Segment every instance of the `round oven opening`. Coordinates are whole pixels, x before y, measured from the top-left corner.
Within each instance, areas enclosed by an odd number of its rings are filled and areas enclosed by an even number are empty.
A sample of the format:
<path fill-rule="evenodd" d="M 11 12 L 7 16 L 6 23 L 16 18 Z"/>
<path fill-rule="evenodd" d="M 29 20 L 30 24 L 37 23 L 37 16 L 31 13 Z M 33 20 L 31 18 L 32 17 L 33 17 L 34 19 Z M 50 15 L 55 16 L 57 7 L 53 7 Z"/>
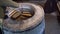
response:
<path fill-rule="evenodd" d="M 35 12 L 33 11 L 35 11 L 34 7 L 33 7 L 29 5 L 24 5 L 15 10 L 12 10 L 9 14 L 10 18 L 14 20 L 25 20 L 30 18 L 34 16 Z"/>

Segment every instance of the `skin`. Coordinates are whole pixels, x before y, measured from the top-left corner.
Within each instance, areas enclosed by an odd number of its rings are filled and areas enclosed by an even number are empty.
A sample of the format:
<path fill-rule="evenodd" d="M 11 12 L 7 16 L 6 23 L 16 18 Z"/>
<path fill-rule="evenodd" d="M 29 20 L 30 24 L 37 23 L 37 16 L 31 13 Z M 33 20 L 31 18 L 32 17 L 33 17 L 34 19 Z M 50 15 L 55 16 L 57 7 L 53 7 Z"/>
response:
<path fill-rule="evenodd" d="M 9 6 L 14 7 L 18 7 L 18 3 L 15 2 L 11 0 L 0 0 L 0 6 Z"/>
<path fill-rule="evenodd" d="M 14 7 L 18 7 L 18 3 L 15 2 L 11 0 L 0 0 L 0 18 L 3 18 L 4 16 L 4 8 L 2 8 L 2 6 L 6 7 L 7 6 Z"/>

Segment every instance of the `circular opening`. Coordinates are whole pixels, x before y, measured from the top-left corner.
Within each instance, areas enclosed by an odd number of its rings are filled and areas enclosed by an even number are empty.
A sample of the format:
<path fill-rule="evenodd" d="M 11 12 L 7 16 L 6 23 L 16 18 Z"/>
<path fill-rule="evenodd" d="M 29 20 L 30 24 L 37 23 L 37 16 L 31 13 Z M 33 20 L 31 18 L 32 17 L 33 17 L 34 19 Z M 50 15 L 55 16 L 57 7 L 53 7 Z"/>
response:
<path fill-rule="evenodd" d="M 28 7 L 22 7 L 18 9 L 20 11 L 16 11 L 16 10 L 11 13 L 12 16 L 10 17 L 14 20 L 25 20 L 32 17 L 33 16 L 35 12 L 34 13 L 34 8 L 30 6 L 26 6 Z"/>
<path fill-rule="evenodd" d="M 33 10 L 25 9 L 23 9 L 22 12 L 21 16 L 24 16 L 20 18 L 25 19 L 31 18 L 34 14 Z"/>
<path fill-rule="evenodd" d="M 25 5 L 21 6 L 20 11 L 22 12 L 21 15 L 21 19 L 25 20 L 26 19 L 30 18 L 35 14 L 34 10 L 35 11 L 34 7 L 27 5 L 23 6 Z"/>

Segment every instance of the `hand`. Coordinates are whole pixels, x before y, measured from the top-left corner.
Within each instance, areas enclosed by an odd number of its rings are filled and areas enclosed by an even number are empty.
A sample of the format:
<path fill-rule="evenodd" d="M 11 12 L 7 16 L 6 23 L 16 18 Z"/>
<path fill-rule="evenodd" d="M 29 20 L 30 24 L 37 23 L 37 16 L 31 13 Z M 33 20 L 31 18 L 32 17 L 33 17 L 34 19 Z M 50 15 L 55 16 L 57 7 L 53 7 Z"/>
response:
<path fill-rule="evenodd" d="M 1 18 L 5 17 L 4 16 L 4 8 L 1 7 L 2 6 L 6 7 L 7 6 L 14 7 L 18 7 L 18 3 L 15 2 L 11 0 L 0 0 L 0 19 Z"/>

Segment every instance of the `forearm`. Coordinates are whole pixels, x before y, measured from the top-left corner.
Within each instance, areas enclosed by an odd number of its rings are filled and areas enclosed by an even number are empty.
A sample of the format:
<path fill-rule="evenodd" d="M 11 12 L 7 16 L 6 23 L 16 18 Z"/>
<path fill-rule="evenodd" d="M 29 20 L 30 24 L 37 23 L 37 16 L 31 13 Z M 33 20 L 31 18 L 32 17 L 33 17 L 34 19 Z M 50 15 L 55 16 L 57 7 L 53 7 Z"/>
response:
<path fill-rule="evenodd" d="M 0 6 L 9 6 L 14 7 L 18 7 L 18 3 L 15 2 L 11 0 L 0 0 Z"/>

